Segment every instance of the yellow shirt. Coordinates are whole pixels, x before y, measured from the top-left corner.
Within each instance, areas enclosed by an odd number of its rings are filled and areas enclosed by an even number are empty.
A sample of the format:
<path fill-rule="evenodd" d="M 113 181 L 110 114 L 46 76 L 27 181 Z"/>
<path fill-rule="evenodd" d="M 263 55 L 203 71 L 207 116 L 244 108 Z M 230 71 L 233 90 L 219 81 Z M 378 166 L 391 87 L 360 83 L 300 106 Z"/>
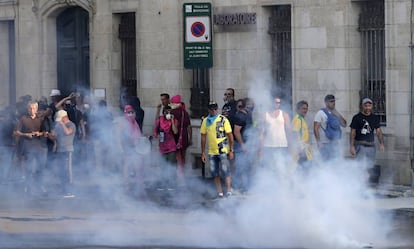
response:
<path fill-rule="evenodd" d="M 217 155 L 229 152 L 229 147 L 228 143 L 227 134 L 232 132 L 232 128 L 228 119 L 222 115 L 218 115 L 211 125 L 207 126 L 207 118 L 203 119 L 200 129 L 200 134 L 207 134 L 208 146 L 208 155 Z"/>
<path fill-rule="evenodd" d="M 296 114 L 293 119 L 292 122 L 292 131 L 298 135 L 299 141 L 302 145 L 307 144 L 309 141 L 309 134 L 308 127 L 306 122 L 302 116 L 298 114 Z"/>

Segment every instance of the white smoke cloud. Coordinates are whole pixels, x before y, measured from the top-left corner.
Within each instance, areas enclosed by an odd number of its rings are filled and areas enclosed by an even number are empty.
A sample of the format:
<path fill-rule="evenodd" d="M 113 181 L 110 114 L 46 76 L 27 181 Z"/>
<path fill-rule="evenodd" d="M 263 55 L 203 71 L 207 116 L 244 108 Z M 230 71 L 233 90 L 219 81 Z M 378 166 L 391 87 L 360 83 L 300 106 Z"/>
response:
<path fill-rule="evenodd" d="M 205 197 L 215 192 L 212 182 L 197 179 L 187 175 L 186 187 L 167 194 L 166 190 L 160 193 L 155 190 L 160 181 L 160 175 L 165 168 L 173 166 L 163 163 L 158 153 L 157 139 L 153 140 L 152 153 L 145 155 L 146 161 L 142 172 L 144 179 L 147 196 L 128 196 L 123 191 L 122 165 L 116 139 L 105 140 L 111 152 L 105 156 L 113 156 L 105 163 L 112 168 L 104 168 L 98 173 L 92 171 L 91 180 L 100 188 L 95 191 L 75 193 L 78 199 L 85 200 L 84 204 L 79 200 L 79 205 L 89 205 L 86 200 L 98 200 L 106 204 L 96 211 L 83 214 L 82 219 L 65 227 L 66 232 L 71 241 L 84 244 L 114 246 L 142 246 L 147 245 L 228 248 L 232 247 L 253 248 L 359 248 L 372 245 L 377 246 L 389 245 L 386 241 L 392 225 L 389 216 L 384 215 L 375 205 L 375 198 L 365 183 L 367 177 L 365 169 L 352 160 L 339 159 L 330 163 L 317 163 L 307 175 L 294 170 L 294 166 L 288 155 L 284 158 L 268 158 L 252 159 L 256 173 L 252 176 L 252 186 L 247 195 L 230 197 L 219 201 L 212 201 Z M 272 102 L 267 86 L 259 80 L 254 84 L 255 89 L 250 91 L 250 96 L 254 99 L 259 118 L 265 110 L 269 110 Z M 94 160 L 90 160 L 88 168 L 95 169 Z M 252 139 L 249 143 L 253 149 L 257 142 Z M 93 235 L 89 236 L 80 235 L 89 231 L 93 231 Z M 50 186 L 54 182 L 46 180 L 45 184 Z M 187 159 L 187 174 L 191 167 Z M 81 182 L 75 179 L 75 186 Z M 82 186 L 78 186 L 78 191 L 82 190 Z M 85 207 L 79 206 L 80 212 Z M 147 115 L 145 119 L 153 119 Z M 55 213 L 63 213 L 57 209 Z M 115 130 L 120 127 L 114 126 Z"/>

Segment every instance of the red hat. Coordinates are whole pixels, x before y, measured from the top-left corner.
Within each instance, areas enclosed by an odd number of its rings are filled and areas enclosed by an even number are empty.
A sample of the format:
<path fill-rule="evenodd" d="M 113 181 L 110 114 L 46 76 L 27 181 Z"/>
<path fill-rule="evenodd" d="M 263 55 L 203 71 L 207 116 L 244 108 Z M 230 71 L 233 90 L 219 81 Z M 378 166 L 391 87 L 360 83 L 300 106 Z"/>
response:
<path fill-rule="evenodd" d="M 124 112 L 126 112 L 135 111 L 133 107 L 130 105 L 125 105 L 124 108 Z"/>
<path fill-rule="evenodd" d="M 177 104 L 181 103 L 181 95 L 177 95 L 173 96 L 170 100 L 172 104 L 173 103 Z"/>

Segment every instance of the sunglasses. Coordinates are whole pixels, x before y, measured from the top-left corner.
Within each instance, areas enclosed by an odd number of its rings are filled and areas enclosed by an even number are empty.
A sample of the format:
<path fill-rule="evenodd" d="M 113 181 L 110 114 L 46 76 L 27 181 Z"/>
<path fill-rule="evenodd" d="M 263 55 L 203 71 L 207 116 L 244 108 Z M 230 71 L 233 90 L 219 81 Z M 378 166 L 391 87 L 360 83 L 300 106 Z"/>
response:
<path fill-rule="evenodd" d="M 224 96 L 232 96 L 232 94 L 230 93 L 224 93 Z"/>

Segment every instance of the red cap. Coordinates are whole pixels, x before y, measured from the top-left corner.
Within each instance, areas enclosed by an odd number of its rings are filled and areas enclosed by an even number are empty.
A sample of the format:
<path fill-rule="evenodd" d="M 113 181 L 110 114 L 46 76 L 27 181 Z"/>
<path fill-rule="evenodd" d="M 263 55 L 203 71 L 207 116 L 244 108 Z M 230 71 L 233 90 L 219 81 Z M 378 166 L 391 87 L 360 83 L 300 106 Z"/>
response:
<path fill-rule="evenodd" d="M 171 102 L 172 103 L 178 104 L 181 103 L 181 95 L 176 95 L 172 97 L 171 98 L 170 100 Z"/>

